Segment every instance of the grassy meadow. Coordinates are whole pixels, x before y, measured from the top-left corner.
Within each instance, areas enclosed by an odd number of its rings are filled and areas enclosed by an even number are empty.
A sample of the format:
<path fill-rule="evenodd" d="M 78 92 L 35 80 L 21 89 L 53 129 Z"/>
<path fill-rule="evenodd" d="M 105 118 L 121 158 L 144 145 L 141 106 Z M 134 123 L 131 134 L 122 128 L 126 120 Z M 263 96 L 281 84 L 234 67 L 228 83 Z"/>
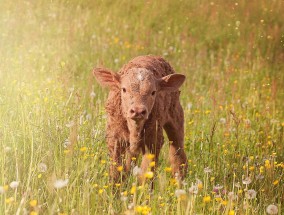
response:
<path fill-rule="evenodd" d="M 284 192 L 283 179 L 284 169 L 284 12 L 284 2 L 279 0 L 268 1 L 258 0 L 177 1 L 167 0 L 158 1 L 64 0 L 0 0 L 0 214 L 56 214 L 60 215 L 109 214 L 219 214 L 227 215 L 242 214 L 284 214 Z M 108 91 L 98 85 L 91 73 L 93 67 L 104 66 L 117 71 L 124 63 L 137 56 L 147 54 L 160 55 L 170 62 L 175 71 L 186 75 L 187 79 L 181 90 L 181 100 L 185 113 L 185 145 L 190 169 L 184 183 L 178 183 L 170 174 L 171 169 L 168 158 L 168 141 L 166 140 L 161 155 L 156 176 L 152 179 L 150 174 L 145 184 L 140 185 L 133 173 L 127 180 L 114 184 L 109 180 L 108 169 L 110 162 L 105 141 L 106 115 L 104 105 Z M 155 184 L 154 190 L 149 190 L 149 183 L 153 179 Z"/>

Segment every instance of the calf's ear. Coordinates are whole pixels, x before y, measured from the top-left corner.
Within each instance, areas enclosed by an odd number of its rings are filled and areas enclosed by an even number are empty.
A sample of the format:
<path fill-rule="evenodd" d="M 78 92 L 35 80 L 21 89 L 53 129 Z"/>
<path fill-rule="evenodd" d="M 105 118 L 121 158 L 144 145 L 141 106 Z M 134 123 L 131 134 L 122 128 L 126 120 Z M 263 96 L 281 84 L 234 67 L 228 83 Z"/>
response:
<path fill-rule="evenodd" d="M 185 80 L 185 76 L 181 74 L 173 74 L 166 76 L 158 80 L 159 90 L 164 91 L 174 91 L 178 90 L 181 85 L 182 85 Z"/>
<path fill-rule="evenodd" d="M 115 87 L 119 87 L 120 83 L 120 76 L 116 73 L 115 73 L 108 69 L 102 68 L 96 68 L 93 70 L 93 74 L 101 86 L 104 86 L 112 88 Z"/>

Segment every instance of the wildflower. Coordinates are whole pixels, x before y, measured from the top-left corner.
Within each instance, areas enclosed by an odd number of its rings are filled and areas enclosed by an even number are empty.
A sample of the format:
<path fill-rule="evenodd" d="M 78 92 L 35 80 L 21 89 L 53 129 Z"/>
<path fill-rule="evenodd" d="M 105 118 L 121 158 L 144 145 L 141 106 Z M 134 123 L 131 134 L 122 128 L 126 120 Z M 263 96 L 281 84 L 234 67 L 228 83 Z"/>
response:
<path fill-rule="evenodd" d="M 4 194 L 5 192 L 5 190 L 3 186 L 0 186 L 0 194 Z"/>
<path fill-rule="evenodd" d="M 275 180 L 273 183 L 273 185 L 277 185 L 279 182 L 279 180 Z"/>
<path fill-rule="evenodd" d="M 235 215 L 235 214 L 234 210 L 230 210 L 228 214 L 229 215 Z"/>
<path fill-rule="evenodd" d="M 151 161 L 153 162 L 150 162 L 149 166 L 152 167 L 156 166 L 155 165 L 155 161 Z"/>
<path fill-rule="evenodd" d="M 207 173 L 211 173 L 212 171 L 213 170 L 208 167 L 206 167 L 205 169 L 204 167 L 204 172 Z"/>
<path fill-rule="evenodd" d="M 228 199 L 232 201 L 236 199 L 237 199 L 237 195 L 234 194 L 234 192 L 229 192 L 228 195 Z"/>
<path fill-rule="evenodd" d="M 37 200 L 31 200 L 29 203 L 31 207 L 35 207 L 37 204 Z"/>
<path fill-rule="evenodd" d="M 205 203 L 209 203 L 211 201 L 211 197 L 209 196 L 204 196 L 203 199 L 204 204 Z"/>
<path fill-rule="evenodd" d="M 96 94 L 93 90 L 90 94 L 90 97 L 93 99 L 96 95 Z"/>
<path fill-rule="evenodd" d="M 103 189 L 99 189 L 98 193 L 101 195 L 104 191 Z"/>
<path fill-rule="evenodd" d="M 140 213 L 144 215 L 146 215 L 150 213 L 151 209 L 151 208 L 146 205 L 144 206 L 137 206 L 135 207 L 135 211 L 138 213 Z"/>
<path fill-rule="evenodd" d="M 100 164 L 105 164 L 107 162 L 104 160 L 99 161 L 102 163 Z"/>
<path fill-rule="evenodd" d="M 11 151 L 12 148 L 8 146 L 7 145 L 4 149 L 5 154 L 6 153 L 10 151 Z"/>
<path fill-rule="evenodd" d="M 136 191 L 136 187 L 137 186 L 133 185 L 130 191 L 131 194 L 134 194 Z"/>
<path fill-rule="evenodd" d="M 115 183 L 116 188 L 117 187 L 120 187 L 122 185 L 119 183 Z"/>
<path fill-rule="evenodd" d="M 266 212 L 269 214 L 273 214 L 271 215 L 275 214 L 278 214 L 278 207 L 275 205 L 272 204 L 270 205 L 266 208 Z"/>
<path fill-rule="evenodd" d="M 179 198 L 181 198 L 185 196 L 186 195 L 186 191 L 182 189 L 178 189 L 176 190 L 175 191 L 175 195 Z"/>
<path fill-rule="evenodd" d="M 31 211 L 30 214 L 31 215 L 37 215 L 39 214 L 35 211 Z"/>
<path fill-rule="evenodd" d="M 247 191 L 246 194 L 247 199 L 254 199 L 256 196 L 257 192 L 255 190 L 251 189 Z"/>
<path fill-rule="evenodd" d="M 170 167 L 165 167 L 164 171 L 167 172 L 171 172 L 172 170 L 172 168 Z"/>
<path fill-rule="evenodd" d="M 218 191 L 222 189 L 224 187 L 222 185 L 216 184 L 218 185 L 214 186 L 213 190 L 217 190 Z"/>
<path fill-rule="evenodd" d="M 145 173 L 145 177 L 149 179 L 153 178 L 154 174 L 152 171 L 149 171 Z"/>
<path fill-rule="evenodd" d="M 268 169 L 272 168 L 271 167 L 270 161 L 269 160 L 265 160 L 265 167 Z"/>
<path fill-rule="evenodd" d="M 85 147 L 81 147 L 80 150 L 82 152 L 88 151 L 87 150 L 88 148 L 84 146 Z"/>
<path fill-rule="evenodd" d="M 58 180 L 57 180 L 53 183 L 55 184 L 53 184 L 56 189 L 60 189 L 66 186 L 67 186 L 67 185 L 69 181 L 69 179 L 65 179 L 65 180 L 60 179 Z"/>
<path fill-rule="evenodd" d="M 136 165 L 133 169 L 133 175 L 136 176 L 141 174 L 142 172 L 141 168 L 140 168 L 137 166 Z"/>
<path fill-rule="evenodd" d="M 41 172 L 46 172 L 47 170 L 47 165 L 44 163 L 39 163 L 38 166 L 38 171 Z"/>
<path fill-rule="evenodd" d="M 246 177 L 248 178 L 243 179 L 242 183 L 246 185 L 250 184 L 252 181 L 250 178 L 251 177 Z"/>
<path fill-rule="evenodd" d="M 153 154 L 147 154 L 147 158 L 150 160 L 151 160 L 156 156 Z"/>
<path fill-rule="evenodd" d="M 8 198 L 6 198 L 5 201 L 6 204 L 9 204 L 13 202 L 14 200 L 14 198 L 12 197 Z"/>
<path fill-rule="evenodd" d="M 117 169 L 117 171 L 122 172 L 123 168 L 123 166 L 118 166 Z"/>
<path fill-rule="evenodd" d="M 224 118 L 220 118 L 220 120 L 219 120 L 221 124 L 225 124 L 226 123 L 226 119 Z"/>
<path fill-rule="evenodd" d="M 64 148 L 68 148 L 71 144 L 71 141 L 68 139 L 66 139 L 63 144 Z"/>
<path fill-rule="evenodd" d="M 19 186 L 19 182 L 18 181 L 14 181 L 10 183 L 10 187 L 13 189 L 17 188 Z"/>

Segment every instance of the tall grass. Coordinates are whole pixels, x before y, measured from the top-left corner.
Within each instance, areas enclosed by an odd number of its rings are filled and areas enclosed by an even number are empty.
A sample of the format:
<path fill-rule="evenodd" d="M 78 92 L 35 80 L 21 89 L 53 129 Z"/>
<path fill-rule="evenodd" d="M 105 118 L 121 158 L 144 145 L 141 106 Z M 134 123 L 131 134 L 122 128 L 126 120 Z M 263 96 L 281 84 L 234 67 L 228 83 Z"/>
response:
<path fill-rule="evenodd" d="M 284 157 L 284 143 L 283 139 L 284 119 L 283 103 L 284 95 L 284 26 L 283 1 L 200 1 L 113 1 L 107 0 L 87 1 L 18 1 L 0 1 L 0 210 L 0 214 L 193 214 L 266 214 L 270 204 L 277 206 L 279 215 L 283 211 L 284 193 L 283 179 Z M 153 191 L 149 190 L 149 183 L 139 185 L 135 176 L 114 185 L 109 181 L 108 168 L 110 162 L 104 137 L 106 118 L 104 104 L 108 90 L 100 88 L 91 75 L 92 68 L 101 65 L 117 70 L 132 57 L 146 54 L 163 55 L 178 72 L 187 75 L 186 82 L 182 88 L 181 101 L 185 110 L 186 126 L 185 145 L 189 163 L 189 171 L 185 181 L 181 184 L 171 177 L 168 159 L 168 145 L 166 140 L 161 156 Z"/>

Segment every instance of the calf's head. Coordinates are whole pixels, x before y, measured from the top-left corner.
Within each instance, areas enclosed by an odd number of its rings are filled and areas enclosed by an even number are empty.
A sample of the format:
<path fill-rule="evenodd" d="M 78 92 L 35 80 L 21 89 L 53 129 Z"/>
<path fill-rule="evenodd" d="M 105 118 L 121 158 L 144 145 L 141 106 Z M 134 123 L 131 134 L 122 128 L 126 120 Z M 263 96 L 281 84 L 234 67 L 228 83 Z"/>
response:
<path fill-rule="evenodd" d="M 126 119 L 129 126 L 131 125 L 136 127 L 136 129 L 141 130 L 145 122 L 148 118 L 151 113 L 153 107 L 155 103 L 157 97 L 161 91 L 176 91 L 181 86 L 185 79 L 185 76 L 180 74 L 172 74 L 158 79 L 154 76 L 152 72 L 144 68 L 132 68 L 120 75 L 111 71 L 107 69 L 100 68 L 96 68 L 93 72 L 98 82 L 103 86 L 109 87 L 113 90 L 120 90 L 121 98 L 121 103 L 123 115 Z"/>

